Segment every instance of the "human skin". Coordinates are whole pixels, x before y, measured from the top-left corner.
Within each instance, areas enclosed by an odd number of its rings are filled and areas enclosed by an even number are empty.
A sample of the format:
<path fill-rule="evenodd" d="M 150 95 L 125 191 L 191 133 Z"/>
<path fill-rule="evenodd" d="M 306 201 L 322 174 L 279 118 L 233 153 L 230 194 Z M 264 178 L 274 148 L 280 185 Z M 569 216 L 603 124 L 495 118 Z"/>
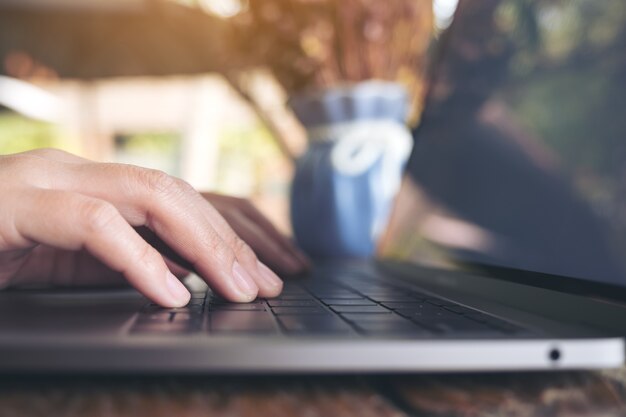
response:
<path fill-rule="evenodd" d="M 59 150 L 44 149 L 0 157 L 0 287 L 16 287 L 34 285 L 95 285 L 129 283 L 151 300 L 165 307 L 185 306 L 191 296 L 179 279 L 192 270 L 202 277 L 212 289 L 225 298 L 237 302 L 246 302 L 258 297 L 274 297 L 282 291 L 282 281 L 270 268 L 289 275 L 301 272 L 309 266 L 306 257 L 246 200 L 212 194 L 201 194 L 185 182 L 162 172 L 130 165 L 93 162 Z"/>

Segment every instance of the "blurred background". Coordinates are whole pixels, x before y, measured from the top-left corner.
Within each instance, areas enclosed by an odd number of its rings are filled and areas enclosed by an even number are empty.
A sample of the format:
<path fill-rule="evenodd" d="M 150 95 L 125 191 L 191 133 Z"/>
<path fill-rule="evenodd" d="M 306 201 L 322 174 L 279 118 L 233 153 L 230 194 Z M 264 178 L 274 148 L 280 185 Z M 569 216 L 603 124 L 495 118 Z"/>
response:
<path fill-rule="evenodd" d="M 318 90 L 371 79 L 398 81 L 411 91 L 412 109 L 408 123 L 414 126 L 419 122 L 425 90 L 424 75 L 428 56 L 450 23 L 458 0 L 0 0 L 0 154 L 12 153 L 40 147 L 57 147 L 94 160 L 131 163 L 159 169 L 183 178 L 198 188 L 250 198 L 288 234 L 288 193 L 295 160 L 307 147 L 305 131 L 289 109 L 288 100 L 292 94 L 307 90 Z M 556 106 L 567 120 L 576 120 L 594 104 L 561 99 L 570 88 L 562 88 L 563 78 L 547 77 L 539 90 L 524 88 L 524 75 L 530 67 L 553 68 L 559 62 L 581 60 L 581 49 L 624 48 L 626 7 L 622 1 L 599 2 L 593 1 L 503 0 L 498 10 L 498 28 L 504 33 L 522 31 L 524 41 L 536 46 L 532 55 L 518 55 L 513 62 L 521 79 L 517 105 L 522 123 L 540 130 Z M 576 123 L 563 123 L 586 151 L 577 153 L 593 163 L 602 160 Z M 605 82 L 596 72 L 570 71 L 574 84 L 595 91 Z M 544 93 L 544 107 L 526 106 L 523 97 Z M 477 12 L 472 25 L 478 30 L 485 25 Z M 623 111 L 619 104 L 601 110 L 606 113 Z M 459 84 L 468 84 L 460 73 Z"/>
<path fill-rule="evenodd" d="M 373 0 L 0 0 L 0 154 L 14 153 L 42 147 L 56 147 L 94 160 L 130 163 L 159 169 L 183 178 L 199 189 L 250 198 L 285 232 L 289 233 L 288 196 L 294 161 L 306 148 L 305 132 L 286 105 L 291 94 L 304 90 L 321 89 L 368 79 L 388 79 L 401 82 L 411 90 L 413 105 L 410 123 L 418 122 L 423 89 L 424 58 L 433 37 L 450 22 L 457 0 L 396 0 L 387 3 Z"/>

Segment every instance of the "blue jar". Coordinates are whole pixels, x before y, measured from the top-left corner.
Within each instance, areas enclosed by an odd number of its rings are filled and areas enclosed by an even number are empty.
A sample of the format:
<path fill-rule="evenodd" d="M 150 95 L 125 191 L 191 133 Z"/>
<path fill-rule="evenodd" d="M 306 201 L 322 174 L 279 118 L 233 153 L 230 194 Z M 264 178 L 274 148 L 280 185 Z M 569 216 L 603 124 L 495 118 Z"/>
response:
<path fill-rule="evenodd" d="M 292 96 L 289 105 L 306 129 L 309 141 L 308 149 L 297 162 L 291 193 L 291 217 L 295 237 L 302 249 L 315 259 L 340 257 L 359 258 L 373 256 L 380 234 L 386 225 L 393 200 L 401 182 L 402 172 L 412 146 L 412 138 L 405 124 L 409 98 L 403 87 L 394 83 L 370 81 L 350 86 Z"/>

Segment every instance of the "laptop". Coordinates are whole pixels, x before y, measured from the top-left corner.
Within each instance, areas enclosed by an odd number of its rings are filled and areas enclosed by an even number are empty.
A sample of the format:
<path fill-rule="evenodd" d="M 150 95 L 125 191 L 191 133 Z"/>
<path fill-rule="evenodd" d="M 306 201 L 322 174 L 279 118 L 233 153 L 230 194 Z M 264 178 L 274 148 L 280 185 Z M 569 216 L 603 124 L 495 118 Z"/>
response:
<path fill-rule="evenodd" d="M 275 299 L 236 304 L 225 302 L 197 281 L 189 283 L 193 295 L 188 307 L 163 310 L 132 290 L 19 290 L 0 292 L 0 371 L 5 372 L 289 373 L 294 372 L 444 372 L 607 368 L 623 366 L 626 323 L 626 143 L 624 62 L 619 46 L 626 34 L 611 10 L 620 8 L 622 0 L 559 2 L 461 0 L 451 27 L 439 37 L 426 103 L 405 177 L 375 260 L 339 260 L 317 264 L 309 276 L 286 280 L 284 292 Z"/>

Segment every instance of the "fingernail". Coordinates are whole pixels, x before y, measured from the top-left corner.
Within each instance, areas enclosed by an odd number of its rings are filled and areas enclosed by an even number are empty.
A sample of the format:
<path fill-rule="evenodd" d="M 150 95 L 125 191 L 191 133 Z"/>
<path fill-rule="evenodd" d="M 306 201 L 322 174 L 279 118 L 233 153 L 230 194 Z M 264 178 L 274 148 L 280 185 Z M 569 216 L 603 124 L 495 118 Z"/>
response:
<path fill-rule="evenodd" d="M 256 297 L 258 290 L 257 286 L 252 278 L 239 263 L 240 262 L 235 261 L 232 270 L 235 283 L 242 293 L 250 300 Z"/>
<path fill-rule="evenodd" d="M 190 293 L 180 281 L 180 280 L 173 275 L 170 271 L 167 271 L 166 276 L 166 284 L 170 293 L 173 297 L 176 303 L 180 305 L 186 305 L 189 301 L 190 297 Z"/>
<path fill-rule="evenodd" d="M 258 260 L 258 266 L 261 278 L 269 285 L 274 288 L 282 286 L 283 282 L 272 270 Z"/>

